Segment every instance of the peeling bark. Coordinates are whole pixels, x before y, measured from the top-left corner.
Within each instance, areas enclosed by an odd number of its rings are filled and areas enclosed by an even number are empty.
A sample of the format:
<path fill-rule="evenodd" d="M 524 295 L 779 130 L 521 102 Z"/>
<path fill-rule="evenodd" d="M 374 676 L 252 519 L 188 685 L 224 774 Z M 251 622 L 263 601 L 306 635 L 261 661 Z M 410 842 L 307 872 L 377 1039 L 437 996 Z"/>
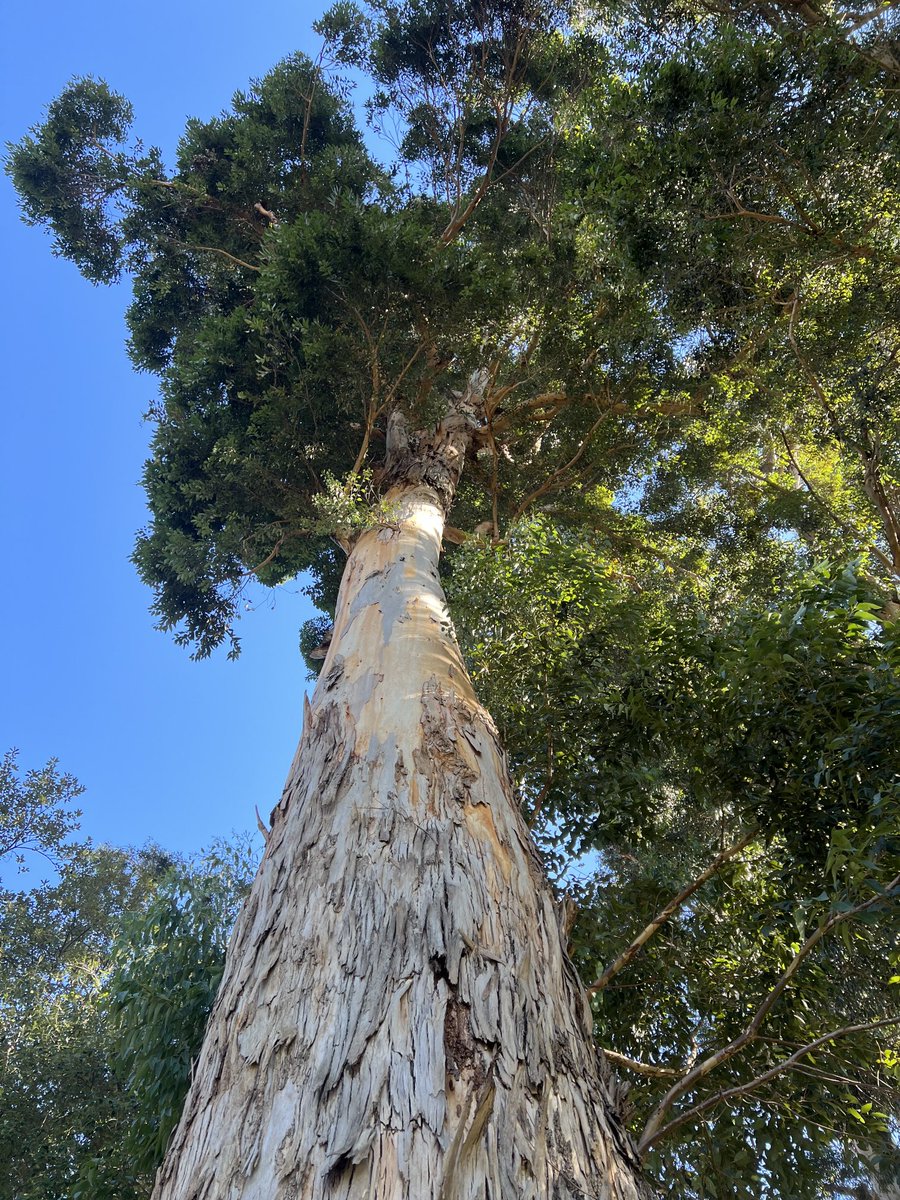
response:
<path fill-rule="evenodd" d="M 616 1115 L 615 1085 L 596 1055 L 586 995 L 566 957 L 552 896 L 514 798 L 494 726 L 474 695 L 453 635 L 437 573 L 446 499 L 431 483 L 409 481 L 388 493 L 398 519 L 389 527 L 365 532 L 352 551 L 342 584 L 334 633 L 281 802 L 274 811 L 263 862 L 229 949 L 226 970 L 183 1115 L 156 1181 L 155 1200 L 648 1200 L 635 1152 Z M 401 436 L 398 460 L 410 448 Z"/>

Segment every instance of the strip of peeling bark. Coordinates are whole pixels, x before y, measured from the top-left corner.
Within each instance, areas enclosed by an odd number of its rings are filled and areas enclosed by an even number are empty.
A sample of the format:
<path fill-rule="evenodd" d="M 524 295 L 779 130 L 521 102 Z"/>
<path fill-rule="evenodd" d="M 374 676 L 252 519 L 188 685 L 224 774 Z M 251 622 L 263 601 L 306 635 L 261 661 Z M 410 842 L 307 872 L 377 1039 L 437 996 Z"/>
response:
<path fill-rule="evenodd" d="M 553 898 L 516 803 L 494 726 L 473 693 L 450 624 L 437 572 L 446 503 L 422 462 L 441 459 L 437 445 L 464 450 L 462 428 L 454 421 L 429 440 L 395 431 L 390 472 L 407 476 L 387 494 L 396 520 L 362 535 L 347 561 L 332 639 L 282 801 L 275 810 L 261 868 L 229 948 L 226 970 L 183 1115 L 155 1185 L 156 1200 L 649 1200 L 634 1148 L 617 1115 L 617 1089 L 597 1055 L 585 993 L 565 953 Z"/>

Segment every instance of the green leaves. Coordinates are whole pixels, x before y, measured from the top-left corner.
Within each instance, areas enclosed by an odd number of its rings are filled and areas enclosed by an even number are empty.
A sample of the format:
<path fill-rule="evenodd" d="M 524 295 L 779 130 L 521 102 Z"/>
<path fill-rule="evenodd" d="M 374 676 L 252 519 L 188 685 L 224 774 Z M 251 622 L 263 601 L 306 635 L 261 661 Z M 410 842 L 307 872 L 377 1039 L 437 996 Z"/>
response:
<path fill-rule="evenodd" d="M 627 89 L 602 75 L 582 94 L 572 162 L 586 161 L 579 191 L 585 222 L 617 239 L 624 270 L 650 290 L 676 357 L 665 385 L 703 396 L 703 419 L 688 426 L 675 455 L 663 456 L 643 498 L 644 511 L 682 531 L 702 521 L 724 550 L 739 543 L 756 553 L 765 537 L 798 537 L 821 558 L 851 551 L 863 555 L 890 595 L 900 559 L 893 491 L 899 433 L 888 396 L 895 387 L 896 297 L 896 98 L 889 73 L 871 70 L 834 13 L 817 15 L 814 30 L 780 20 L 781 10 L 754 13 L 681 11 L 663 27 L 652 4 L 622 6 L 627 37 L 618 54 Z"/>
<path fill-rule="evenodd" d="M 70 806 L 81 790 L 73 777 L 59 774 L 54 765 L 19 776 L 9 753 L 0 780 L 0 829 L 5 830 L 3 851 L 54 864 L 55 876 L 28 889 L 0 890 L 0 1200 L 41 1200 L 65 1196 L 77 1200 L 124 1200 L 149 1195 L 152 1176 L 186 1090 L 191 1059 L 196 1053 L 221 973 L 227 939 L 255 868 L 256 854 L 249 838 L 221 841 L 191 862 L 180 861 L 151 845 L 137 852 L 73 841 L 78 815 Z"/>
<path fill-rule="evenodd" d="M 70 799 L 81 791 L 74 780 L 51 767 L 27 773 L 23 783 L 5 781 L 3 791 L 19 827 L 28 831 L 18 844 L 54 863 L 54 877 L 26 890 L 0 888 L 0 1141 L 0 1196 L 5 1200 L 35 1200 L 72 1195 L 80 1172 L 96 1159 L 88 1195 L 113 1200 L 149 1191 L 149 1179 L 140 1177 L 121 1150 L 125 1131 L 133 1117 L 133 1100 L 111 1070 L 111 1035 L 100 1004 L 112 938 L 126 908 L 142 902 L 169 861 L 155 847 L 136 852 L 69 841 L 77 825 Z"/>
<path fill-rule="evenodd" d="M 30 769 L 21 777 L 19 773 L 16 750 L 8 750 L 0 763 L 0 860 L 13 855 L 20 872 L 27 871 L 34 861 L 32 856 L 39 855 L 53 866 L 59 866 L 67 856 L 66 841 L 79 824 L 80 810 L 72 806 L 83 790 L 72 775 L 58 773 L 56 760 L 52 760 L 41 769 Z"/>
<path fill-rule="evenodd" d="M 189 1083 L 191 1062 L 197 1054 L 222 974 L 227 941 L 255 870 L 255 856 L 248 839 L 229 843 L 221 841 L 191 864 L 178 865 L 163 881 L 150 901 L 125 919 L 113 948 L 111 969 L 106 986 L 106 1004 L 110 1016 L 114 1068 L 125 1083 L 137 1109 L 122 1146 L 137 1170 L 151 1175 L 162 1158 L 168 1138 L 177 1121 Z"/>
<path fill-rule="evenodd" d="M 108 283 L 117 279 L 122 265 L 123 239 L 117 225 L 114 200 L 133 172 L 133 163 L 120 148 L 126 139 L 133 115 L 130 104 L 101 82 L 86 78 L 73 81 L 48 109 L 46 122 L 12 149 L 6 165 L 20 196 L 26 221 L 49 226 L 55 235 L 54 252 L 72 259 L 92 282 Z"/>

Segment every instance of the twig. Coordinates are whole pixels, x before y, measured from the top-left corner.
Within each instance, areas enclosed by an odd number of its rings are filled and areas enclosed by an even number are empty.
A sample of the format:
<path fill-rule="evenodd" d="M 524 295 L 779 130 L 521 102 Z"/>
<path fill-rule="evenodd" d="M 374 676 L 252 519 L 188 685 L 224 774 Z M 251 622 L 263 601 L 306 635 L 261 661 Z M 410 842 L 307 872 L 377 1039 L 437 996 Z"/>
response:
<path fill-rule="evenodd" d="M 547 770 L 545 781 L 532 806 L 527 822 L 528 828 L 533 829 L 543 808 L 543 804 L 549 792 L 553 780 L 554 770 L 553 765 L 554 759 L 552 731 L 548 734 L 547 749 Z"/>

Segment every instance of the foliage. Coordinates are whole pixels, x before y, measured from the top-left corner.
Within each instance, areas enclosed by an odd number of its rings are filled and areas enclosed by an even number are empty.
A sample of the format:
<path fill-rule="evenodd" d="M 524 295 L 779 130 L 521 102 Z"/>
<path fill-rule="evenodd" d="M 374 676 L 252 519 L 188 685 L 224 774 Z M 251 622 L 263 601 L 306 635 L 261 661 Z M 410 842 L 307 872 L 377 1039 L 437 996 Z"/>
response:
<path fill-rule="evenodd" d="M 113 946 L 106 989 L 113 1050 L 112 1062 L 134 1101 L 135 1115 L 123 1139 L 123 1150 L 139 1172 L 152 1175 L 162 1158 L 170 1134 L 178 1119 L 222 973 L 228 939 L 255 872 L 257 855 L 250 838 L 216 841 L 210 849 L 189 862 L 176 865 L 162 881 L 149 902 L 125 916 Z M 93 1195 L 90 1171 L 83 1179 L 84 1196 Z"/>
<path fill-rule="evenodd" d="M 116 1198 L 133 1197 L 145 1184 L 123 1152 L 123 1138 L 135 1112 L 132 1098 L 111 1067 L 112 1042 L 100 1002 L 113 936 L 126 910 L 140 902 L 166 867 L 168 858 L 152 846 L 138 853 L 68 840 L 79 823 L 70 803 L 82 790 L 71 776 L 58 774 L 53 763 L 18 780 L 12 772 L 13 758 L 7 755 L 3 795 L 18 844 L 52 862 L 55 876 L 28 889 L 0 888 L 0 1040 L 3 1050 L 0 1078 L 0 1195 L 6 1200 L 59 1200 L 71 1194 L 81 1166 L 92 1156 L 102 1162 L 93 1196 Z"/>
<path fill-rule="evenodd" d="M 675 452 L 660 460 L 643 498 L 644 507 L 677 528 L 708 519 L 707 487 L 714 476 L 732 536 L 761 528 L 793 530 L 828 554 L 861 553 L 891 590 L 900 565 L 897 515 L 898 433 L 896 421 L 898 285 L 897 63 L 885 70 L 886 35 L 897 18 L 884 11 L 885 23 L 865 21 L 862 32 L 846 35 L 851 13 L 844 6 L 806 7 L 791 21 L 786 7 L 637 4 L 618 7 L 617 73 L 597 74 L 594 87 L 585 90 L 569 136 L 585 240 L 591 253 L 601 244 L 611 270 L 652 294 L 678 357 L 666 387 L 692 397 L 695 414 Z"/>
<path fill-rule="evenodd" d="M 53 866 L 58 866 L 65 853 L 63 844 L 77 826 L 81 812 L 72 805 L 83 790 L 72 775 L 59 775 L 56 760 L 52 760 L 40 769 L 31 769 L 19 778 L 16 750 L 9 750 L 4 754 L 0 768 L 0 860 L 12 856 L 20 872 L 29 870 L 29 856 L 41 855 Z"/>
<path fill-rule="evenodd" d="M 172 1105 L 179 1106 L 221 971 L 225 945 L 256 861 L 248 837 L 219 842 L 192 861 L 181 861 L 152 845 L 136 852 L 71 840 L 78 826 L 70 801 L 83 790 L 71 776 L 59 774 L 54 765 L 16 777 L 13 755 L 6 755 L 4 783 L 5 825 L 18 833 L 9 855 L 22 845 L 54 862 L 55 876 L 27 889 L 0 889 L 0 1196 L 4 1200 L 127 1200 L 147 1195 L 171 1122 Z M 165 1002 L 154 1008 L 154 996 Z"/>
<path fill-rule="evenodd" d="M 675 1079 L 737 1039 L 805 940 L 827 921 L 863 902 L 870 906 L 809 949 L 786 995 L 773 1008 L 758 1036 L 690 1089 L 668 1115 L 671 1121 L 725 1089 L 746 1085 L 798 1048 L 833 1030 L 899 1017 L 896 988 L 897 895 L 878 896 L 900 871 L 900 663 L 895 627 L 879 620 L 880 599 L 854 566 L 816 569 L 796 579 L 775 601 L 732 609 L 709 577 L 681 575 L 654 555 L 633 563 L 628 576 L 603 541 L 587 541 L 541 519 L 517 527 L 505 544 L 468 543 L 447 585 L 477 687 L 500 723 L 526 813 L 577 910 L 572 950 L 586 983 L 591 984 L 676 894 L 743 830 L 756 831 L 744 853 L 725 864 L 593 1000 L 598 1038 L 608 1049 L 670 1074 L 643 1077 L 631 1094 L 637 1133 Z M 890 1153 L 887 1119 L 896 1115 L 899 1024 L 835 1040 L 771 1083 L 687 1120 L 652 1149 L 649 1161 L 666 1196 L 820 1196 L 824 1179 L 849 1181 L 870 1170 L 869 1154 Z M 485 596 L 490 602 L 490 624 L 480 617 Z"/>

